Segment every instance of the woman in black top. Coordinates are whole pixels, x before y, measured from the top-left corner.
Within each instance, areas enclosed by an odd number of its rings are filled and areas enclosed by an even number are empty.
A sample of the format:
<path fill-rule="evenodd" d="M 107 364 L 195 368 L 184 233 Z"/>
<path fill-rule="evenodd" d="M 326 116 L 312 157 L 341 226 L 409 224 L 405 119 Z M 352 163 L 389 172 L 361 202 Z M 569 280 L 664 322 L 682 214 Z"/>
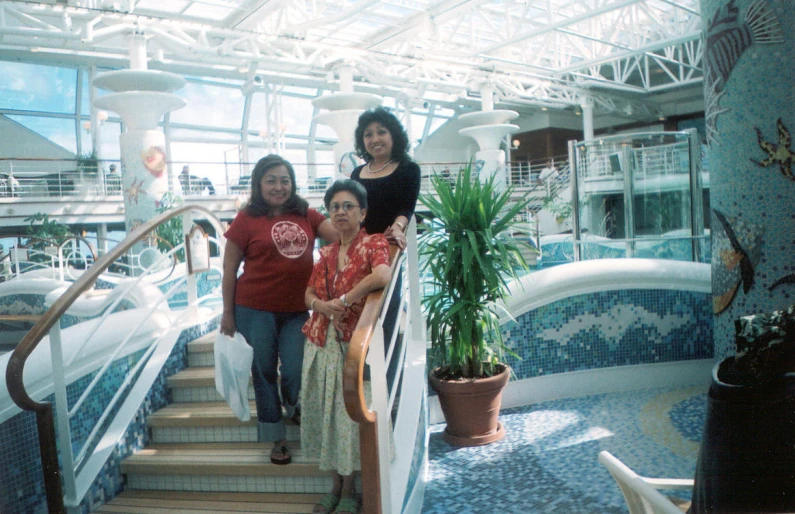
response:
<path fill-rule="evenodd" d="M 405 230 L 414 211 L 419 194 L 420 184 L 420 168 L 408 155 L 408 136 L 398 119 L 384 108 L 380 107 L 364 112 L 359 118 L 355 134 L 355 142 L 357 154 L 367 162 L 363 165 L 358 167 L 352 172 L 351 178 L 364 186 L 368 195 L 369 210 L 363 226 L 368 234 L 384 233 L 390 242 L 404 249 L 406 243 Z"/>

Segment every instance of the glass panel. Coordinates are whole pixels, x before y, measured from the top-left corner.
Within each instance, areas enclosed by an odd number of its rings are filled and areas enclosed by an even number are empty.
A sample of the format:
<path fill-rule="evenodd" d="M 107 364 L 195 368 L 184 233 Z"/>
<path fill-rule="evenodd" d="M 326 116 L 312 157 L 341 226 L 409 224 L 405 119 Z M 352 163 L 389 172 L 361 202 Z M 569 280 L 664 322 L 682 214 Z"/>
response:
<path fill-rule="evenodd" d="M 241 140 L 241 133 L 219 132 L 179 128 L 171 128 L 169 134 L 172 141 L 191 142 L 219 142 L 239 144 Z"/>
<path fill-rule="evenodd" d="M 54 143 L 68 150 L 69 152 L 76 153 L 76 143 L 75 120 L 67 118 L 57 118 L 38 116 L 10 115 L 8 117 L 13 120 Z"/>
<path fill-rule="evenodd" d="M 692 257 L 690 171 L 688 136 L 682 133 L 652 133 L 615 136 L 576 145 L 575 156 L 577 175 L 581 259 L 613 258 L 631 256 L 642 258 L 659 258 L 690 261 Z M 631 183 L 625 183 L 625 176 Z"/>
<path fill-rule="evenodd" d="M 3 79 L 0 83 L 0 108 L 57 113 L 74 113 L 76 102 L 76 69 L 62 68 L 40 65 L 0 61 L 0 75 Z"/>
<path fill-rule="evenodd" d="M 99 150 L 98 154 L 103 161 L 103 165 L 106 169 L 110 164 L 115 162 L 118 168 L 120 157 L 120 141 L 121 127 L 120 123 L 107 121 L 100 125 L 98 134 Z"/>
<path fill-rule="evenodd" d="M 635 137 L 631 151 L 625 153 L 629 158 L 633 175 L 633 212 L 635 241 L 634 246 L 634 256 L 641 258 L 661 258 L 688 261 L 692 260 L 690 181 L 689 158 L 689 147 L 687 138 L 679 134 L 667 135 L 660 134 L 641 139 Z"/>
<path fill-rule="evenodd" d="M 173 111 L 170 115 L 170 122 L 204 126 L 213 126 L 229 128 L 239 128 L 242 124 L 242 116 L 244 108 L 244 97 L 240 89 L 236 87 L 223 87 L 207 84 L 188 82 L 185 87 L 174 92 L 186 100 L 187 106 Z"/>
<path fill-rule="evenodd" d="M 90 116 L 90 86 L 91 88 L 90 79 L 90 75 L 86 69 L 82 71 L 83 80 L 82 85 L 82 93 L 81 102 L 80 113 L 85 116 Z"/>

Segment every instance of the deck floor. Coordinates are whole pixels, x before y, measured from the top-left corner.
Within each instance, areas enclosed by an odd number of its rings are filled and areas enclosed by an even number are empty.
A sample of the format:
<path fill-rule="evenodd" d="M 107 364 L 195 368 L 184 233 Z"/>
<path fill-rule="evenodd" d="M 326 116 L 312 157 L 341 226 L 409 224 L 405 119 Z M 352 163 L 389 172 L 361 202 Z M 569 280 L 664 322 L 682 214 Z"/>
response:
<path fill-rule="evenodd" d="M 607 394 L 555 401 L 504 410 L 500 416 L 508 434 L 503 440 L 488 446 L 477 448 L 454 448 L 442 440 L 443 424 L 432 425 L 430 438 L 429 479 L 424 500 L 423 514 L 512 513 L 618 514 L 628 512 L 622 495 L 613 479 L 597 460 L 599 451 L 608 450 L 640 475 L 652 477 L 693 478 L 706 407 L 706 386 L 676 389 L 659 389 Z"/>

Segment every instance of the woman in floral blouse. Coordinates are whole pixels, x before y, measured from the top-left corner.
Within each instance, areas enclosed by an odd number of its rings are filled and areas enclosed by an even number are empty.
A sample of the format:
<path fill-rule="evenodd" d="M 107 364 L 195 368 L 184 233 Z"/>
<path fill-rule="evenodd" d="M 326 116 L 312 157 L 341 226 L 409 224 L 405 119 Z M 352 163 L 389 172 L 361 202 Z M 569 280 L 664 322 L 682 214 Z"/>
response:
<path fill-rule="evenodd" d="M 302 415 L 301 431 L 302 451 L 308 458 L 318 458 L 320 469 L 333 471 L 334 487 L 315 507 L 314 513 L 345 512 L 356 513 L 358 507 L 354 497 L 353 472 L 360 469 L 358 426 L 348 417 L 344 404 L 342 384 L 343 368 L 348 345 L 369 293 L 386 285 L 390 278 L 388 242 L 382 233 L 368 235 L 361 226 L 367 212 L 367 193 L 360 184 L 352 180 L 339 180 L 327 190 L 324 201 L 333 225 L 340 234 L 340 241 L 320 249 L 320 260 L 315 264 L 305 295 L 306 305 L 314 312 L 302 329 L 307 338 L 305 343 L 301 393 Z M 365 392 L 369 400 L 369 386 Z"/>

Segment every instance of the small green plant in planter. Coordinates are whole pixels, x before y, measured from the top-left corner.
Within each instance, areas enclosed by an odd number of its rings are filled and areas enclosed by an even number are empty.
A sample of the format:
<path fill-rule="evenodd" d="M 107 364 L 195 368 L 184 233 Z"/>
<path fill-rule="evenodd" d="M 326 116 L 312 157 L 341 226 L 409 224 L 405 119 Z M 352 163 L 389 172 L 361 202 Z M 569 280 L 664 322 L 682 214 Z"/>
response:
<path fill-rule="evenodd" d="M 528 199 L 511 204 L 511 190 L 496 191 L 494 177 L 483 183 L 473 179 L 471 162 L 459 175 L 454 185 L 440 175 L 432 178 L 433 194 L 422 194 L 421 201 L 430 211 L 434 219 L 426 224 L 428 228 L 420 239 L 420 254 L 425 264 L 423 271 L 430 279 L 433 292 L 423 299 L 432 345 L 431 360 L 435 366 L 430 375 L 431 386 L 438 392 L 447 423 L 444 436 L 447 441 L 460 446 L 473 446 L 496 441 L 505 434 L 497 420 L 501 391 L 508 381 L 510 370 L 500 360 L 504 347 L 501 335 L 496 304 L 507 296 L 509 280 L 517 278 L 517 270 L 528 270 L 519 248 L 523 243 L 509 237 L 514 228 L 513 218 L 526 207 Z M 479 406 L 456 407 L 451 404 L 447 389 L 465 389 L 463 396 L 473 397 L 470 390 L 480 384 L 497 395 Z M 453 419 L 461 408 L 464 420 Z M 491 419 L 480 419 L 489 413 L 493 415 Z M 474 393 L 478 398 L 485 399 L 482 393 Z M 474 422 L 471 427 L 462 426 L 468 422 Z"/>

